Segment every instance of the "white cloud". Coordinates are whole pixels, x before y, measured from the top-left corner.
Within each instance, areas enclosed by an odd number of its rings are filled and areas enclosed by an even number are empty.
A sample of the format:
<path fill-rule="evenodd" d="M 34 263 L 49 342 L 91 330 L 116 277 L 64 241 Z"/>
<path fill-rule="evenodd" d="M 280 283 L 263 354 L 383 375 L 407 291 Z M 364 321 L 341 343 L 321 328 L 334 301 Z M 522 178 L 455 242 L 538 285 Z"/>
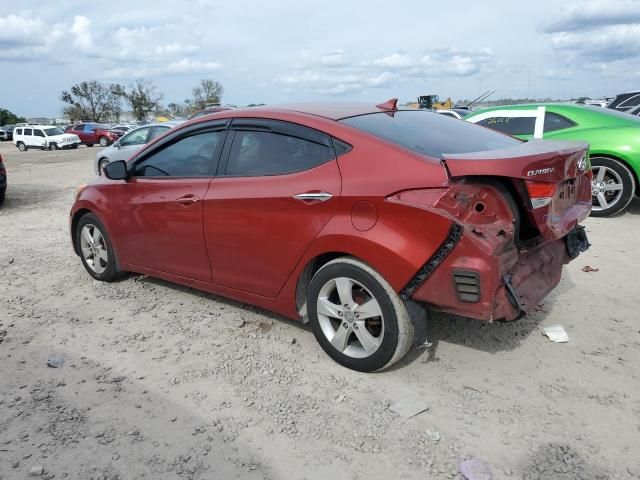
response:
<path fill-rule="evenodd" d="M 624 25 L 640 23 L 640 3 L 636 0 L 593 0 L 591 1 L 574 3 L 570 4 L 562 11 L 550 22 L 543 27 L 543 31 L 547 33 L 552 33 L 576 31 L 595 28 L 599 28 L 610 25 Z"/>
<path fill-rule="evenodd" d="M 415 65 L 415 61 L 408 55 L 400 53 L 396 53 L 373 61 L 374 65 L 385 67 L 407 67 Z"/>
<path fill-rule="evenodd" d="M 93 46 L 93 41 L 90 28 L 91 26 L 91 20 L 84 16 L 75 16 L 73 25 L 71 27 L 71 32 L 75 38 L 74 39 L 74 44 L 81 52 L 90 52 Z"/>
<path fill-rule="evenodd" d="M 336 50 L 322 56 L 320 61 L 323 65 L 331 67 L 338 67 L 347 65 L 348 63 L 343 50 Z"/>

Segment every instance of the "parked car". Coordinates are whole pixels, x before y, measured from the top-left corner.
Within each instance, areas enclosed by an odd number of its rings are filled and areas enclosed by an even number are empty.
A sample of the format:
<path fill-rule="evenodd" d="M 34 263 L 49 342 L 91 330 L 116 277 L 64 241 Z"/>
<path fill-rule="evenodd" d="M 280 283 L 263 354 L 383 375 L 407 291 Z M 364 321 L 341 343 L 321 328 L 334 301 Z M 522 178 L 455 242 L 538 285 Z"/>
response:
<path fill-rule="evenodd" d="M 590 143 L 590 155 L 593 175 L 592 188 L 593 216 L 604 217 L 613 215 L 622 211 L 640 191 L 639 185 L 640 171 L 640 118 L 610 109 L 583 105 L 547 103 L 543 104 L 501 106 L 476 111 L 464 118 L 470 122 L 485 126 L 523 139 L 540 138 L 559 140 L 582 140 Z"/>
<path fill-rule="evenodd" d="M 118 139 L 118 135 L 110 130 L 110 126 L 105 124 L 91 123 L 80 123 L 66 128 L 66 132 L 76 134 L 84 145 L 91 147 L 95 144 L 98 144 L 103 147 L 110 145 Z"/>
<path fill-rule="evenodd" d="M 8 136 L 7 132 L 3 129 L 5 128 L 0 128 L 0 141 L 6 141 L 9 139 Z"/>
<path fill-rule="evenodd" d="M 191 119 L 197 118 L 219 112 L 232 110 L 232 107 L 213 106 L 204 109 L 193 114 L 188 118 Z"/>
<path fill-rule="evenodd" d="M 463 118 L 471 112 L 469 109 L 463 108 L 454 108 L 452 109 L 447 109 L 435 110 L 437 113 L 459 119 Z"/>
<path fill-rule="evenodd" d="M 7 188 L 7 173 L 6 168 L 3 162 L 2 156 L 0 154 L 0 206 L 4 202 Z"/>
<path fill-rule="evenodd" d="M 80 139 L 77 135 L 66 133 L 57 127 L 44 125 L 29 125 L 14 128 L 13 142 L 19 150 L 23 152 L 31 148 L 36 148 L 44 150 L 48 149 L 52 150 L 77 148 L 80 143 Z"/>
<path fill-rule="evenodd" d="M 3 128 L 5 132 L 6 136 L 6 140 L 11 141 L 13 138 L 13 130 L 15 126 L 16 125 L 5 125 Z"/>
<path fill-rule="evenodd" d="M 170 122 L 151 124 L 135 128 L 119 139 L 110 146 L 98 152 L 95 158 L 95 171 L 97 175 L 101 175 L 103 169 L 110 161 L 126 160 L 147 143 L 153 139 L 167 132 L 167 131 L 183 122 Z"/>
<path fill-rule="evenodd" d="M 73 248 L 92 278 L 109 282 L 125 271 L 142 273 L 246 302 L 310 323 L 315 337 L 328 355 L 346 367 L 362 371 L 377 371 L 399 360 L 414 342 L 414 325 L 409 314 L 420 304 L 485 321 L 513 320 L 530 311 L 559 283 L 562 267 L 589 246 L 580 222 L 589 216 L 591 191 L 586 142 L 523 142 L 496 132 L 430 112 L 397 109 L 395 100 L 380 105 L 325 103 L 226 111 L 182 124 L 137 152 L 131 159 L 112 162 L 105 167 L 105 176 L 78 190 L 70 215 Z"/>
<path fill-rule="evenodd" d="M 633 92 L 622 93 L 617 95 L 607 104 L 607 108 L 625 112 L 629 112 L 630 110 L 634 109 L 640 105 L 640 91 L 635 91 Z"/>

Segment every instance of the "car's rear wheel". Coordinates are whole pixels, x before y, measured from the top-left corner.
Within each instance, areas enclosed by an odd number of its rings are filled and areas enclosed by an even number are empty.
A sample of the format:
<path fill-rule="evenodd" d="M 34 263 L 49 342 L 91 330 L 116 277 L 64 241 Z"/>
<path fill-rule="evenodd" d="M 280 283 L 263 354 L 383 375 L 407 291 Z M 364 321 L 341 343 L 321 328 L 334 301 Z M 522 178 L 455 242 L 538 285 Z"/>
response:
<path fill-rule="evenodd" d="M 19 151 L 24 152 L 28 150 L 28 147 L 22 142 L 18 142 L 17 145 L 17 149 L 18 147 Z"/>
<path fill-rule="evenodd" d="M 327 263 L 315 274 L 310 283 L 307 294 L 307 309 L 313 332 L 318 342 L 328 355 L 343 366 L 359 371 L 368 372 L 379 370 L 391 365 L 403 357 L 409 349 L 414 339 L 414 328 L 403 302 L 385 279 L 371 267 L 356 259 L 348 257 L 342 257 Z"/>
<path fill-rule="evenodd" d="M 102 158 L 101 160 L 100 158 L 98 165 L 98 169 L 99 175 L 102 175 L 104 169 L 109 162 L 110 161 L 106 158 Z"/>
<path fill-rule="evenodd" d="M 634 195 L 635 185 L 633 174 L 626 165 L 614 159 L 603 157 L 591 157 L 591 161 L 593 177 L 592 182 L 592 211 L 591 215 L 595 217 L 607 217 L 621 212 L 631 201 Z"/>
<path fill-rule="evenodd" d="M 86 144 L 87 147 L 93 147 L 93 144 Z"/>
<path fill-rule="evenodd" d="M 109 145 L 109 141 L 108 138 L 103 136 L 99 138 L 99 142 L 100 146 L 105 147 Z"/>
<path fill-rule="evenodd" d="M 94 214 L 88 213 L 81 217 L 77 224 L 76 231 L 76 245 L 83 264 L 85 268 L 91 276 L 98 280 L 109 282 L 119 277 L 122 273 L 118 270 L 113 248 L 108 234 L 105 228 Z"/>

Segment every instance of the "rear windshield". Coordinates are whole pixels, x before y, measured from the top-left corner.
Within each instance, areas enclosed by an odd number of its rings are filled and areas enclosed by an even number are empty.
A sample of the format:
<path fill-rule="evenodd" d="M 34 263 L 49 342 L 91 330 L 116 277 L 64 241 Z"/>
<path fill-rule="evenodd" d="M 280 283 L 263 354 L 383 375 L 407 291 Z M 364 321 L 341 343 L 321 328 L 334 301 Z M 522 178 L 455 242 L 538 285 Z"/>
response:
<path fill-rule="evenodd" d="M 443 154 L 456 154 L 483 151 L 504 148 L 520 144 L 520 141 L 500 133 L 463 121 L 429 111 L 411 110 L 392 112 L 382 112 L 346 118 L 340 121 L 349 125 L 418 153 L 442 159 Z"/>
<path fill-rule="evenodd" d="M 48 136 L 52 136 L 64 134 L 64 132 L 59 128 L 55 127 L 53 128 L 48 128 L 44 130 L 46 135 Z"/>

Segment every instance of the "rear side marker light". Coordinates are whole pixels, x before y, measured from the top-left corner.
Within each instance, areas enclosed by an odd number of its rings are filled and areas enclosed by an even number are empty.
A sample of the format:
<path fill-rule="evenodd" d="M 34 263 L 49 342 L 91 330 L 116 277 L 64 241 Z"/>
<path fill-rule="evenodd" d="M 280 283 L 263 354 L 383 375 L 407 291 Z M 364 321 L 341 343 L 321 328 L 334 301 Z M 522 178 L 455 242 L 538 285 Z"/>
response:
<path fill-rule="evenodd" d="M 555 193 L 556 189 L 556 183 L 537 182 L 525 181 L 526 185 L 533 209 L 541 208 L 550 204 Z"/>
<path fill-rule="evenodd" d="M 458 270 L 453 273 L 454 284 L 459 299 L 464 302 L 474 303 L 480 301 L 480 277 L 479 272 Z"/>

